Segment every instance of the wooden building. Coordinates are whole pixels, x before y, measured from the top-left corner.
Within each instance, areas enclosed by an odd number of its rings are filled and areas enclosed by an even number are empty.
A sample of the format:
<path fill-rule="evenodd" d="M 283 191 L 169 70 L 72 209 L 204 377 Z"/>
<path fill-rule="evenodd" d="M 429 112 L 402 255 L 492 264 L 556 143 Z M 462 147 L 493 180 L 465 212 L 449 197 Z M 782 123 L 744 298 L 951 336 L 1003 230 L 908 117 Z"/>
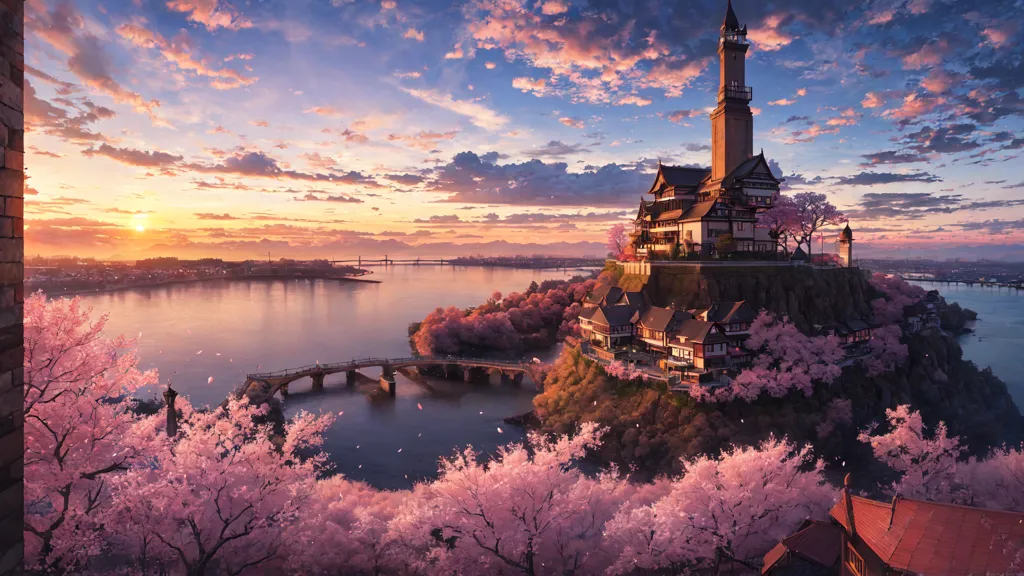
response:
<path fill-rule="evenodd" d="M 647 193 L 651 200 L 641 198 L 632 236 L 640 258 L 669 254 L 677 245 L 681 251 L 712 255 L 716 253 L 720 239 L 727 235 L 732 238 L 733 249 L 740 251 L 773 251 L 777 248 L 766 229 L 756 225 L 757 213 L 770 207 L 779 190 L 780 181 L 772 172 L 764 153 L 753 155 L 753 115 L 749 105 L 753 90 L 745 84 L 745 57 L 749 47 L 746 26 L 741 27 L 730 2 L 721 28 L 719 45 L 720 77 L 717 108 L 711 113 L 712 135 L 712 165 L 710 169 L 660 165 L 653 184 Z"/>
<path fill-rule="evenodd" d="M 832 508 L 830 515 L 841 527 L 842 565 L 839 573 L 843 576 L 966 576 L 1005 575 L 1021 572 L 1019 564 L 1024 558 L 1024 513 L 995 510 L 896 497 L 890 502 L 881 502 L 851 495 L 847 481 L 840 501 Z"/>

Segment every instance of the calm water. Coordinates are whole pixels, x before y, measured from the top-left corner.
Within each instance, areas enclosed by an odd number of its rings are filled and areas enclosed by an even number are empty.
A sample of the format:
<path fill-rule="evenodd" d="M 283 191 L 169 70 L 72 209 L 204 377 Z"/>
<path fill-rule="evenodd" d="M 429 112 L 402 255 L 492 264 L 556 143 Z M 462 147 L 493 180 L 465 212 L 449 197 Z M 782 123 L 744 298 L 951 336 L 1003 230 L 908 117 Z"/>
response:
<path fill-rule="evenodd" d="M 439 306 L 471 306 L 483 302 L 495 289 L 505 293 L 525 290 L 531 281 L 567 277 L 580 272 L 472 268 L 398 267 L 374 273 L 381 284 L 310 281 L 233 281 L 186 284 L 83 296 L 83 301 L 97 312 L 110 312 L 106 333 L 143 334 L 138 345 L 142 368 L 158 368 L 162 384 L 169 381 L 194 404 L 216 404 L 256 369 L 274 370 L 365 356 L 409 356 L 408 326 Z M 350 389 L 344 386 L 344 373 L 327 378 L 324 394 L 311 395 L 309 379 L 294 383 L 284 404 L 286 416 L 302 410 L 333 412 L 337 417 L 325 440 L 338 472 L 385 488 L 409 487 L 414 480 L 436 474 L 438 457 L 451 455 L 454 449 L 471 443 L 476 449 L 491 452 L 498 446 L 522 438 L 522 431 L 503 423 L 502 418 L 530 410 L 536 389 L 528 378 L 522 385 L 431 380 L 417 383 L 398 375 L 397 399 L 382 399 L 372 394 L 377 384 L 370 382 Z M 379 376 L 379 368 L 363 372 L 371 378 Z M 549 360 L 555 352 L 537 356 Z"/>
<path fill-rule="evenodd" d="M 399 267 L 375 272 L 381 284 L 292 281 L 245 281 L 187 284 L 84 296 L 83 300 L 98 312 L 110 312 L 107 333 L 142 334 L 139 345 L 142 368 L 158 368 L 162 382 L 170 381 L 195 404 L 217 404 L 249 373 L 373 355 L 398 357 L 409 354 L 407 326 L 439 306 L 475 306 L 495 291 L 523 291 L 531 281 L 567 277 L 567 272 L 473 268 Z M 309 380 L 295 382 L 284 404 L 287 416 L 302 410 L 332 412 L 338 417 L 326 437 L 326 447 L 339 472 L 380 487 L 399 488 L 436 473 L 438 458 L 468 444 L 487 452 L 523 437 L 520 430 L 503 424 L 502 418 L 529 410 L 536 390 L 529 379 L 521 386 L 428 379 L 417 383 L 398 375 L 397 399 L 375 397 L 375 380 L 347 389 L 341 374 L 327 378 L 325 394 L 312 395 Z M 1024 405 L 1024 294 L 1004 289 L 922 284 L 927 289 L 938 288 L 948 299 L 978 312 L 977 332 L 962 338 L 965 357 L 991 369 L 1008 384 L 1018 406 Z M 379 368 L 363 372 L 372 379 L 379 375 Z M 556 352 L 537 356 L 548 361 Z"/>
<path fill-rule="evenodd" d="M 965 358 L 973 361 L 981 368 L 988 367 L 1007 384 L 1017 406 L 1024 411 L 1024 330 L 1024 292 L 1005 288 L 942 284 L 927 282 L 912 282 L 929 290 L 937 289 L 950 302 L 955 302 L 978 313 L 978 320 L 974 326 L 975 332 L 960 338 Z"/>

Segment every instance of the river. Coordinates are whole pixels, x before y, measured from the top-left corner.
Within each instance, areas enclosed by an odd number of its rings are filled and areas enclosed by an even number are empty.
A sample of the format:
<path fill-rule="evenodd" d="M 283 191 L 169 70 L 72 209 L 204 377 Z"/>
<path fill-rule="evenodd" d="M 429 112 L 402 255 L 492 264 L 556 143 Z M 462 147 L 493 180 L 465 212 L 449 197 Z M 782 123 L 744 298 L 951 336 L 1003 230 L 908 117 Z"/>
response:
<path fill-rule="evenodd" d="M 137 345 L 142 367 L 159 369 L 161 384 L 169 381 L 195 405 L 220 403 L 250 372 L 286 368 L 366 356 L 400 357 L 410 354 L 406 327 L 439 306 L 474 306 L 494 292 L 523 291 L 531 281 L 569 277 L 577 272 L 494 268 L 396 267 L 374 271 L 381 284 L 299 280 L 213 281 L 84 295 L 83 302 L 99 313 L 110 312 L 106 334 L 142 335 Z M 334 413 L 337 419 L 326 435 L 325 445 L 337 472 L 382 488 L 404 488 L 436 474 L 438 458 L 467 445 L 490 454 L 503 444 L 522 439 L 522 430 L 503 424 L 504 417 L 530 410 L 536 389 L 528 379 L 521 385 L 427 379 L 423 384 L 399 376 L 396 399 L 377 398 L 372 380 L 354 388 L 345 388 L 343 373 L 327 378 L 324 394 L 311 394 L 309 380 L 295 382 L 283 406 L 288 417 L 302 410 Z M 1008 384 L 1018 406 L 1024 404 L 1024 294 L 1004 289 L 920 284 L 980 313 L 975 333 L 962 338 L 965 357 L 991 369 Z M 365 371 L 371 379 L 379 375 L 379 369 Z M 536 354 L 546 362 L 556 353 Z M 146 397 L 160 392 L 154 388 L 139 395 Z"/>
<path fill-rule="evenodd" d="M 937 290 L 949 301 L 977 312 L 978 320 L 972 327 L 975 332 L 961 337 L 960 341 L 965 358 L 973 361 L 981 368 L 990 367 L 996 375 L 1005 382 L 1017 406 L 1024 411 L 1024 291 L 1006 288 L 915 281 L 911 282 L 928 290 Z"/>
<path fill-rule="evenodd" d="M 523 291 L 532 281 L 575 276 L 579 271 L 409 266 L 375 270 L 371 277 L 382 283 L 293 280 L 222 280 L 82 295 L 83 303 L 98 313 L 109 313 L 106 334 L 142 335 L 137 345 L 142 369 L 158 368 L 162 385 L 170 382 L 195 405 L 219 403 L 253 371 L 281 369 L 367 356 L 392 357 L 409 356 L 408 326 L 439 306 L 469 307 L 483 302 L 494 291 Z M 406 488 L 416 480 L 436 475 L 438 458 L 470 444 L 477 450 L 493 452 L 498 446 L 524 438 L 521 430 L 503 423 L 502 418 L 531 410 L 536 388 L 528 378 L 521 385 L 474 383 L 430 379 L 418 384 L 398 375 L 397 398 L 383 400 L 372 393 L 376 386 L 370 381 L 351 389 L 344 386 L 344 373 L 327 377 L 324 394 L 311 394 L 309 379 L 293 383 L 284 405 L 286 417 L 302 411 L 334 413 L 337 419 L 325 436 L 325 446 L 337 471 L 382 488 Z M 151 398 L 160 390 L 143 390 L 138 396 Z M 548 362 L 556 352 L 552 351 L 535 355 Z M 380 374 L 379 368 L 363 372 L 372 379 Z"/>

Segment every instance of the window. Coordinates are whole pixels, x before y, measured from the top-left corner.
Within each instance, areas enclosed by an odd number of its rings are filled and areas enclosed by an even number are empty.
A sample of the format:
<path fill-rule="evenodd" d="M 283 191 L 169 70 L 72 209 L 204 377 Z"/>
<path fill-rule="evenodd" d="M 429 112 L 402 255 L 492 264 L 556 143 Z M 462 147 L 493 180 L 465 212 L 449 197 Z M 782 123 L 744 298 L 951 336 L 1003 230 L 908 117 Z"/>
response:
<path fill-rule="evenodd" d="M 854 574 L 858 576 L 864 576 L 864 560 L 854 548 L 851 543 L 847 542 L 845 553 L 845 563 Z"/>

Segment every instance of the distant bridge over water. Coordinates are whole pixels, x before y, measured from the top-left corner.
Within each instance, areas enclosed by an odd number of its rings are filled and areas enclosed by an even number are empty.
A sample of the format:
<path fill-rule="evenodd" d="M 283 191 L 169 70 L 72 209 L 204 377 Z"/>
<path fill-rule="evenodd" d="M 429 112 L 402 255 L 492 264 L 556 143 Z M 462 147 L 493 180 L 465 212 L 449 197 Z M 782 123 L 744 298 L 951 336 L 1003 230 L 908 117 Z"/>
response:
<path fill-rule="evenodd" d="M 244 396 L 257 384 L 268 397 L 280 392 L 286 396 L 288 392 L 288 384 L 304 378 L 311 378 L 313 392 L 323 391 L 325 376 L 346 372 L 346 384 L 352 386 L 357 379 L 359 370 L 374 367 L 381 367 L 380 387 L 393 397 L 396 391 L 395 369 L 417 369 L 425 367 L 443 367 L 447 375 L 462 369 L 463 380 L 467 382 L 473 380 L 474 370 L 499 371 L 502 379 L 520 383 L 525 374 L 534 375 L 533 369 L 537 364 L 527 362 L 451 356 L 420 356 L 416 357 L 386 358 L 371 357 L 326 364 L 317 364 L 271 372 L 248 373 L 246 381 L 238 392 Z"/>
<path fill-rule="evenodd" d="M 391 259 L 386 255 L 382 258 L 362 257 L 361 256 L 354 259 L 338 260 L 330 260 L 331 264 L 336 265 L 349 265 L 358 267 L 377 266 L 394 266 L 401 265 L 406 266 L 410 265 L 414 266 L 425 265 L 453 265 L 453 259 L 438 258 L 432 259 L 421 258 Z"/>

